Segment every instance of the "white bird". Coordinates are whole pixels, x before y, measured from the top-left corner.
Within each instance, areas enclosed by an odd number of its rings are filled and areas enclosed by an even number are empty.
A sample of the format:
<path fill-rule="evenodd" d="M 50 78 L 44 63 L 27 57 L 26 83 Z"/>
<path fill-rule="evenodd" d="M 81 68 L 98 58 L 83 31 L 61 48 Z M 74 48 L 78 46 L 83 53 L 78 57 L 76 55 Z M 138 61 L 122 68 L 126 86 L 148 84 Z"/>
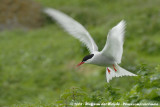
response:
<path fill-rule="evenodd" d="M 43 11 L 53 19 L 59 23 L 61 27 L 65 29 L 69 34 L 78 39 L 85 44 L 88 49 L 90 53 L 90 54 L 84 57 L 82 61 L 76 66 L 79 66 L 85 63 L 108 67 L 106 69 L 106 78 L 108 83 L 113 77 L 128 76 L 138 76 L 124 69 L 118 65 L 119 63 L 120 65 L 123 51 L 123 46 L 124 40 L 123 42 L 124 37 L 124 33 L 126 22 L 123 20 L 110 30 L 108 34 L 106 43 L 102 51 L 98 51 L 98 48 L 96 44 L 90 35 L 84 27 L 79 23 L 70 17 L 63 13 L 55 9 L 47 8 Z"/>

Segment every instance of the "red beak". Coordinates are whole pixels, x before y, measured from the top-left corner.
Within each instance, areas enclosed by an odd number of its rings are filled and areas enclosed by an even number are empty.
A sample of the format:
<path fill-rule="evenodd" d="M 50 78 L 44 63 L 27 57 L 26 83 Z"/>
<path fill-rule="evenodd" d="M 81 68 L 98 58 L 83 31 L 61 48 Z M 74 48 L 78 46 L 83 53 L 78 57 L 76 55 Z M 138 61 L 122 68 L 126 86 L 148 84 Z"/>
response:
<path fill-rule="evenodd" d="M 80 62 L 77 66 L 77 67 L 83 64 L 84 64 L 84 62 Z"/>

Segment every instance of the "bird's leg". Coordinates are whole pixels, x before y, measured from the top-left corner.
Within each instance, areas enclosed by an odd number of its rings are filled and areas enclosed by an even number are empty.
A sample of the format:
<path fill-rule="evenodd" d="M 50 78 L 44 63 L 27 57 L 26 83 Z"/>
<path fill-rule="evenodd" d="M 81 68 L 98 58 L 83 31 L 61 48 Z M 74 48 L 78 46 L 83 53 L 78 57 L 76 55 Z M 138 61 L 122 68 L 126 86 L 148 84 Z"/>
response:
<path fill-rule="evenodd" d="M 113 66 L 116 73 L 117 70 L 114 65 L 113 63 Z"/>
<path fill-rule="evenodd" d="M 110 74 L 110 71 L 107 66 L 108 73 Z"/>

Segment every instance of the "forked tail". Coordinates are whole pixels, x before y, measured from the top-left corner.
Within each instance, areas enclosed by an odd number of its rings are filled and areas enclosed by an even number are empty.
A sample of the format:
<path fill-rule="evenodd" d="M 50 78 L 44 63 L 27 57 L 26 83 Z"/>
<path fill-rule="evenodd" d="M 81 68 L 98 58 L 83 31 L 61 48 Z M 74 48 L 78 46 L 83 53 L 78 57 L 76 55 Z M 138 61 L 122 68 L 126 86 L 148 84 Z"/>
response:
<path fill-rule="evenodd" d="M 112 80 L 113 77 L 117 77 L 128 76 L 137 76 L 137 75 L 130 72 L 126 70 L 119 66 L 120 65 L 115 64 L 115 68 L 109 67 L 107 67 L 106 72 L 106 77 L 108 84 L 110 80 Z M 115 71 L 115 69 L 116 69 L 116 70 Z"/>

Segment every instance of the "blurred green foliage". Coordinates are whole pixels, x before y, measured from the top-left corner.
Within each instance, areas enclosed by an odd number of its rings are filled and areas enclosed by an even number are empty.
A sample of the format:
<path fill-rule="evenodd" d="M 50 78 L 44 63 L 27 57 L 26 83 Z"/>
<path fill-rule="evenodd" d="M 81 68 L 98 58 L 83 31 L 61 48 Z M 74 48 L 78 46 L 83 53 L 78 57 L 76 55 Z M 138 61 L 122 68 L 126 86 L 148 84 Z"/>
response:
<path fill-rule="evenodd" d="M 79 68 L 75 68 L 76 64 L 88 53 L 87 49 L 77 40 L 70 36 L 54 23 L 50 23 L 51 21 L 48 17 L 44 27 L 38 29 L 29 31 L 16 29 L 11 31 L 6 31 L 0 32 L 0 88 L 0 106 L 9 106 L 18 107 L 16 106 L 24 107 L 28 106 L 33 107 L 38 106 L 46 106 L 51 107 L 55 105 L 64 106 L 76 102 L 82 102 L 80 103 L 91 102 L 99 103 L 108 102 L 119 102 L 121 103 L 126 102 L 130 103 L 149 102 L 153 102 L 160 103 L 160 88 L 159 84 L 160 78 L 160 66 L 158 65 L 160 60 L 159 50 L 160 42 L 160 30 L 159 32 L 160 24 L 159 6 L 160 2 L 159 0 L 133 0 L 135 1 L 127 0 L 104 0 L 68 0 L 70 1 L 62 0 L 36 0 L 36 2 L 40 2 L 42 6 L 47 7 L 55 8 L 66 13 L 75 19 L 87 28 L 98 45 L 100 50 L 102 49 L 106 41 L 106 36 L 109 30 L 121 20 L 124 19 L 127 23 L 126 34 L 124 46 L 124 51 L 121 66 L 140 76 L 137 77 L 132 77 L 114 78 L 110 83 L 106 83 L 105 72 L 105 68 L 92 65 L 85 65 Z"/>
<path fill-rule="evenodd" d="M 143 40 L 140 42 L 139 48 L 140 46 L 139 51 L 142 51 L 148 54 L 153 55 L 158 55 L 160 52 L 160 46 L 159 42 L 157 42 L 152 40 L 151 41 L 149 37 L 145 37 L 141 39 Z"/>
<path fill-rule="evenodd" d="M 141 65 L 141 67 L 138 73 L 141 76 L 136 77 L 136 82 L 134 86 L 132 86 L 130 91 L 128 92 L 123 93 L 119 93 L 119 89 L 115 88 L 112 87 L 111 84 L 105 84 L 103 88 L 106 90 L 102 92 L 101 92 L 98 90 L 92 93 L 87 95 L 85 92 L 78 90 L 76 90 L 76 93 L 78 93 L 74 95 L 75 90 L 71 89 L 63 92 L 63 93 L 60 98 L 61 98 L 61 102 L 60 100 L 57 101 L 57 105 L 64 105 L 64 106 L 73 104 L 71 102 L 73 101 L 74 103 L 79 102 L 83 103 L 84 106 L 86 102 L 92 102 L 101 104 L 105 102 L 110 102 L 115 103 L 120 102 L 118 103 L 123 104 L 123 102 L 130 103 L 134 104 L 139 103 L 160 103 L 160 83 L 159 85 L 160 77 L 160 66 L 158 65 L 155 69 L 155 71 L 147 72 L 148 70 L 146 66 L 147 65 Z M 83 92 L 85 96 L 80 96 L 82 100 L 78 100 L 76 99 L 80 97 L 75 95 L 79 94 L 77 95 L 83 95 Z M 65 98 L 64 96 L 65 94 Z M 63 98 L 65 99 L 62 99 Z"/>

